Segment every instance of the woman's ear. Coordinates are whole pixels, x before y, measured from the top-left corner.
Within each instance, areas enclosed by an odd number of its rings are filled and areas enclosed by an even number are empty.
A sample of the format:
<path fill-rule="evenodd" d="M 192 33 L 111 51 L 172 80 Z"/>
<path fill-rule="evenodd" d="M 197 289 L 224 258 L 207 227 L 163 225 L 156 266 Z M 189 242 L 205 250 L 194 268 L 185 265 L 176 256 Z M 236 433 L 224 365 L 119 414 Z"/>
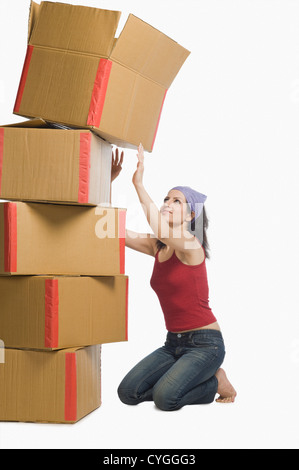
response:
<path fill-rule="evenodd" d="M 195 216 L 195 212 L 194 211 L 190 211 L 192 212 L 187 215 L 186 220 L 187 222 L 191 222 L 193 220 Z"/>

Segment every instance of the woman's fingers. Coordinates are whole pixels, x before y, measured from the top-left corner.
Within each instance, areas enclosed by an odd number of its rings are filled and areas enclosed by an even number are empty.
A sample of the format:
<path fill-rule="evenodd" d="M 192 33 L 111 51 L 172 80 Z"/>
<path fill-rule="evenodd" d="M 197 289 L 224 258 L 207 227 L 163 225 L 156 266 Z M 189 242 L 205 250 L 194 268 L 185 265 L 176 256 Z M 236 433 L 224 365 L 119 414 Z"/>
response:
<path fill-rule="evenodd" d="M 113 150 L 112 153 L 112 161 L 114 165 L 122 165 L 123 161 L 124 153 L 124 151 L 122 151 L 120 157 L 119 156 L 119 149 L 117 148 L 116 147 L 115 154 Z"/>
<path fill-rule="evenodd" d="M 115 157 L 114 162 L 117 166 L 118 163 L 119 157 L 119 152 L 118 148 L 116 148 L 115 153 Z"/>
<path fill-rule="evenodd" d="M 144 149 L 142 144 L 140 143 L 138 148 L 138 152 L 137 156 L 139 161 L 142 162 L 144 161 Z"/>

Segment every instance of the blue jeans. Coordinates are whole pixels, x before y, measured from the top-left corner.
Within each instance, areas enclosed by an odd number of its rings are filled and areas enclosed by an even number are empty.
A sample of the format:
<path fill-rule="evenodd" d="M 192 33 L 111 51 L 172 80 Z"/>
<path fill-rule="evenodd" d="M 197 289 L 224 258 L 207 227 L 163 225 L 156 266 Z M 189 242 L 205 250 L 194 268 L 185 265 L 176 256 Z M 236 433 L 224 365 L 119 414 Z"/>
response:
<path fill-rule="evenodd" d="M 118 388 L 118 394 L 121 401 L 129 405 L 136 405 L 145 401 L 153 401 L 158 408 L 165 411 L 177 410 L 186 405 L 197 404 L 207 404 L 213 402 L 218 389 L 218 381 L 215 374 L 224 360 L 225 350 L 222 334 L 219 330 L 205 329 L 180 334 L 168 332 L 165 344 L 140 361 L 123 379 Z"/>

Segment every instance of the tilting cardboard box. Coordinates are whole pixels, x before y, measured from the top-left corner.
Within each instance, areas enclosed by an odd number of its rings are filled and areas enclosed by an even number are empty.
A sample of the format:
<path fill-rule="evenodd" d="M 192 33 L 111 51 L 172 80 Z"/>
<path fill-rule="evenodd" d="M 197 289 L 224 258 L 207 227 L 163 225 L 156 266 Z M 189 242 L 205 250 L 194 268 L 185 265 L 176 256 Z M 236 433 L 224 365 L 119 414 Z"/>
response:
<path fill-rule="evenodd" d="M 59 204 L 33 203 L 19 202 L 0 202 L 0 275 L 44 275 L 54 274 L 75 275 L 88 275 L 92 276 L 125 274 L 125 222 L 126 210 L 121 208 L 65 205 Z"/>
<path fill-rule="evenodd" d="M 93 129 L 96 133 L 111 143 L 124 147 L 137 147 L 141 141 L 146 151 L 152 151 L 166 93 L 190 52 L 159 31 L 135 16 L 130 14 L 118 39 L 114 38 L 121 12 L 44 1 L 39 5 L 32 1 L 29 19 L 28 47 L 13 113 L 27 117 L 37 117 L 71 126 Z"/>
<path fill-rule="evenodd" d="M 48 350 L 124 341 L 127 341 L 127 326 L 128 276 L 120 276 L 98 277 L 26 276 L 0 277 L 0 336 L 6 347 L 17 348 L 44 349 Z"/>
<path fill-rule="evenodd" d="M 76 348 L 47 352 L 16 349 L 5 349 L 4 356 L 4 362 L 0 364 L 0 421 L 20 421 L 41 422 L 74 423 L 93 411 L 101 405 L 101 345 L 95 345 L 82 348 Z"/>
<path fill-rule="evenodd" d="M 112 149 L 111 144 L 104 141 L 90 131 L 86 130 L 76 130 L 50 129 L 42 120 L 34 120 L 15 125 L 0 127 L 0 198 L 4 199 L 59 202 L 72 203 L 84 203 L 97 204 L 110 202 L 110 192 Z"/>

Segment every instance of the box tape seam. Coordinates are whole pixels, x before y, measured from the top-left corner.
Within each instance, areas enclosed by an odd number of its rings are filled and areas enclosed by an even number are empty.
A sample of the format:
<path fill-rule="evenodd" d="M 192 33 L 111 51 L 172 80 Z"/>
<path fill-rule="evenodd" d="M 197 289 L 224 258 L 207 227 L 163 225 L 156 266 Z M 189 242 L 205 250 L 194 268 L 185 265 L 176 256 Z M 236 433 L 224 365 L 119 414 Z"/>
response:
<path fill-rule="evenodd" d="M 101 120 L 107 91 L 110 74 L 112 66 L 112 61 L 107 59 L 100 59 L 94 83 L 87 122 L 87 126 L 92 126 L 99 127 Z"/>
<path fill-rule="evenodd" d="M 20 109 L 21 104 L 24 91 L 31 60 L 34 48 L 34 46 L 28 45 L 25 59 L 23 69 L 19 86 L 16 99 L 14 108 L 14 112 L 18 113 Z"/>
<path fill-rule="evenodd" d="M 45 348 L 54 348 L 58 347 L 58 328 L 59 306 L 59 300 L 58 279 L 46 279 L 45 282 Z"/>
<path fill-rule="evenodd" d="M 78 203 L 88 203 L 89 199 L 89 194 L 90 172 L 90 162 L 91 140 L 91 132 L 81 132 L 80 135 L 80 143 L 79 166 L 79 175 L 78 198 Z"/>
<path fill-rule="evenodd" d="M 17 203 L 8 202 L 4 204 L 4 272 L 17 272 Z"/>

